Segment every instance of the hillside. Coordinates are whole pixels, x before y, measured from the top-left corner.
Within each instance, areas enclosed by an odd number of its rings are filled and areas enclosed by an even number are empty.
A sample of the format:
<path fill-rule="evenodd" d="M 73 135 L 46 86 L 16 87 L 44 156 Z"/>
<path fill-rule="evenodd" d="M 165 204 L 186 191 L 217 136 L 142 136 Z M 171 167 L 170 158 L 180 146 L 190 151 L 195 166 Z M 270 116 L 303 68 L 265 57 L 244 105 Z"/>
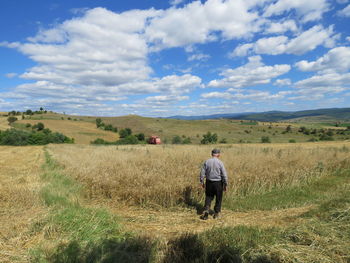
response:
<path fill-rule="evenodd" d="M 320 134 L 311 134 L 311 130 L 316 129 L 332 129 L 335 140 L 350 140 L 350 134 L 346 130 L 348 123 L 342 122 L 340 127 L 335 127 L 336 120 L 332 119 L 314 119 L 314 122 L 307 121 L 305 118 L 297 118 L 294 123 L 289 120 L 282 122 L 268 122 L 245 120 L 221 119 L 197 120 L 186 120 L 142 117 L 135 115 L 128 115 L 119 117 L 100 117 L 106 125 L 110 124 L 118 129 L 131 128 L 134 134 L 144 133 L 146 137 L 156 135 L 160 137 L 163 143 L 172 143 L 174 137 L 177 136 L 184 140 L 190 140 L 190 143 L 199 144 L 203 137 L 207 132 L 216 133 L 218 136 L 218 142 L 229 143 L 260 143 L 262 137 L 269 137 L 271 142 L 284 143 L 291 141 L 302 142 L 319 139 Z M 90 116 L 72 116 L 54 113 L 28 115 L 23 119 L 19 116 L 17 121 L 12 125 L 17 128 L 30 130 L 32 128 L 26 128 L 27 124 L 34 124 L 41 122 L 49 129 L 65 134 L 66 136 L 74 138 L 76 143 L 81 144 L 88 144 L 95 139 L 100 138 L 106 141 L 116 141 L 119 137 L 117 133 L 111 131 L 107 131 L 96 127 L 96 117 Z M 4 130 L 8 128 L 6 117 L 0 117 L 0 129 Z M 303 134 L 298 130 L 303 126 L 310 130 L 309 134 Z M 286 130 L 289 125 L 292 129 L 286 134 Z"/>
<path fill-rule="evenodd" d="M 199 116 L 174 116 L 168 117 L 174 119 L 195 120 L 214 119 L 223 118 L 241 120 L 252 120 L 269 122 L 284 121 L 292 121 L 297 120 L 302 118 L 303 121 L 317 122 L 328 121 L 330 120 L 335 121 L 343 121 L 350 122 L 350 108 L 334 108 L 332 109 L 324 109 L 308 110 L 292 112 L 274 111 L 258 113 L 246 113 L 224 114 L 207 115 Z"/>

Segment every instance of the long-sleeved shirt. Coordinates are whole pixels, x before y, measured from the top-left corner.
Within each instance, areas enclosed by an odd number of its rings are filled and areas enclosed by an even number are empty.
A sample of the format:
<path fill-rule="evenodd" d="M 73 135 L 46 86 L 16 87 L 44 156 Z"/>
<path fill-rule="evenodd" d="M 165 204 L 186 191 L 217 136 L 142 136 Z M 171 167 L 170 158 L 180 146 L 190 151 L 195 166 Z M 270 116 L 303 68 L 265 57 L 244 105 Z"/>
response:
<path fill-rule="evenodd" d="M 228 179 L 226 171 L 223 163 L 217 157 L 213 157 L 204 162 L 204 163 L 201 169 L 200 176 L 200 183 L 203 184 L 204 182 L 204 178 L 211 181 L 221 181 L 225 184 L 229 183 L 228 182 Z"/>

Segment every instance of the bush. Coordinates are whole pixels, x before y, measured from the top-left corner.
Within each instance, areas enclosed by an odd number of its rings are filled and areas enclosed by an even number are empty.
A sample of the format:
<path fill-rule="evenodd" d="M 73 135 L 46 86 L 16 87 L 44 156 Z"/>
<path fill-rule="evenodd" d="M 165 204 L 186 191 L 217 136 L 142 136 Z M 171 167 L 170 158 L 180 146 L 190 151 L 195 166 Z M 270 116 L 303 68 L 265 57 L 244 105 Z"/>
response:
<path fill-rule="evenodd" d="M 10 125 L 19 119 L 15 118 L 17 117 L 11 116 L 7 118 L 7 120 Z"/>
<path fill-rule="evenodd" d="M 136 136 L 132 135 L 128 135 L 128 136 L 117 141 L 116 144 L 138 144 L 139 142 L 138 138 Z"/>
<path fill-rule="evenodd" d="M 185 138 L 182 142 L 182 144 L 191 144 L 192 142 L 190 137 Z"/>
<path fill-rule="evenodd" d="M 261 139 L 261 143 L 271 143 L 271 141 L 269 137 L 267 136 L 262 136 Z"/>
<path fill-rule="evenodd" d="M 201 144 L 213 144 L 217 142 L 218 138 L 217 134 L 215 133 L 211 134 L 211 132 L 206 132 L 208 133 L 203 135 L 203 139 L 201 140 Z"/>
<path fill-rule="evenodd" d="M 30 131 L 25 131 L 14 129 L 10 129 L 0 133 L 0 145 L 11 145 L 15 146 L 32 145 L 43 145 L 51 143 L 74 143 L 74 139 L 69 138 L 62 134 L 57 132 L 53 133 L 48 129 L 39 132 L 35 131 L 29 132 Z"/>
<path fill-rule="evenodd" d="M 121 129 L 119 132 L 120 139 L 121 138 L 126 138 L 128 136 L 132 134 L 132 130 L 129 128 L 124 128 L 126 129 Z"/>
<path fill-rule="evenodd" d="M 296 143 L 296 140 L 295 139 L 291 139 L 290 138 L 289 143 Z"/>
<path fill-rule="evenodd" d="M 182 140 L 180 136 L 177 135 L 173 137 L 172 140 L 172 144 L 181 144 L 182 142 Z"/>

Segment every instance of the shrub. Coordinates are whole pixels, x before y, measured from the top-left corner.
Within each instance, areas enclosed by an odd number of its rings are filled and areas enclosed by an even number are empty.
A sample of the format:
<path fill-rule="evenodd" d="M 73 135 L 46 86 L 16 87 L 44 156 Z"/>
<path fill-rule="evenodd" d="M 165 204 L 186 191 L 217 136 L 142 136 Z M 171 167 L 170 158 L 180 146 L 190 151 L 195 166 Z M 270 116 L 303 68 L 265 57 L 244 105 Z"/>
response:
<path fill-rule="evenodd" d="M 11 116 L 7 118 L 7 120 L 10 125 L 19 119 L 15 118 L 17 117 Z"/>
<path fill-rule="evenodd" d="M 208 133 L 203 135 L 203 139 L 201 140 L 201 144 L 212 144 L 217 142 L 218 138 L 217 134 L 215 133 L 211 134 L 211 132 L 206 132 Z"/>
<path fill-rule="evenodd" d="M 269 137 L 267 136 L 262 136 L 261 138 L 261 142 L 264 143 L 271 143 L 271 141 Z"/>
<path fill-rule="evenodd" d="M 296 140 L 295 139 L 291 139 L 290 138 L 289 143 L 296 143 Z"/>
<path fill-rule="evenodd" d="M 145 140 L 145 136 L 144 133 L 140 133 L 136 135 L 135 135 L 139 141 L 144 141 Z"/>
<path fill-rule="evenodd" d="M 57 132 L 53 133 L 48 128 L 43 131 L 31 131 L 33 132 L 19 130 L 15 129 L 10 129 L 0 133 L 0 145 L 12 145 L 16 146 L 29 145 L 43 145 L 51 143 L 74 143 L 74 139 L 69 138 L 62 134 Z"/>
<path fill-rule="evenodd" d="M 138 138 L 136 136 L 132 135 L 129 135 L 117 141 L 116 144 L 138 144 L 139 142 Z"/>
<path fill-rule="evenodd" d="M 180 136 L 177 135 L 173 137 L 172 140 L 172 144 L 181 144 L 182 142 L 182 140 Z"/>
<path fill-rule="evenodd" d="M 119 132 L 120 139 L 121 138 L 126 138 L 128 136 L 132 134 L 132 130 L 129 128 L 124 128 L 126 129 L 121 129 Z"/>
<path fill-rule="evenodd" d="M 185 138 L 182 142 L 182 144 L 191 144 L 192 142 L 190 137 Z"/>

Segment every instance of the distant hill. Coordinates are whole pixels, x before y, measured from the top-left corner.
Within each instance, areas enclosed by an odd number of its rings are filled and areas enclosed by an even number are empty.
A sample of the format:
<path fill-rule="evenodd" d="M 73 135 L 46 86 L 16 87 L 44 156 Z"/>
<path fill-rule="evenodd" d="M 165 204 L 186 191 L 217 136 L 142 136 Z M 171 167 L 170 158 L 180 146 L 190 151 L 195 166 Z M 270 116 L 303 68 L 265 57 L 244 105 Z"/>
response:
<path fill-rule="evenodd" d="M 222 114 L 209 115 L 193 116 L 175 116 L 167 117 L 172 119 L 189 120 L 197 120 L 218 119 L 222 118 L 226 119 L 245 120 L 253 120 L 266 122 L 287 121 L 319 122 L 322 121 L 350 121 L 350 108 L 331 108 L 329 109 L 324 109 L 308 110 L 292 112 L 274 111 L 265 112 L 259 113 L 244 113 Z"/>

